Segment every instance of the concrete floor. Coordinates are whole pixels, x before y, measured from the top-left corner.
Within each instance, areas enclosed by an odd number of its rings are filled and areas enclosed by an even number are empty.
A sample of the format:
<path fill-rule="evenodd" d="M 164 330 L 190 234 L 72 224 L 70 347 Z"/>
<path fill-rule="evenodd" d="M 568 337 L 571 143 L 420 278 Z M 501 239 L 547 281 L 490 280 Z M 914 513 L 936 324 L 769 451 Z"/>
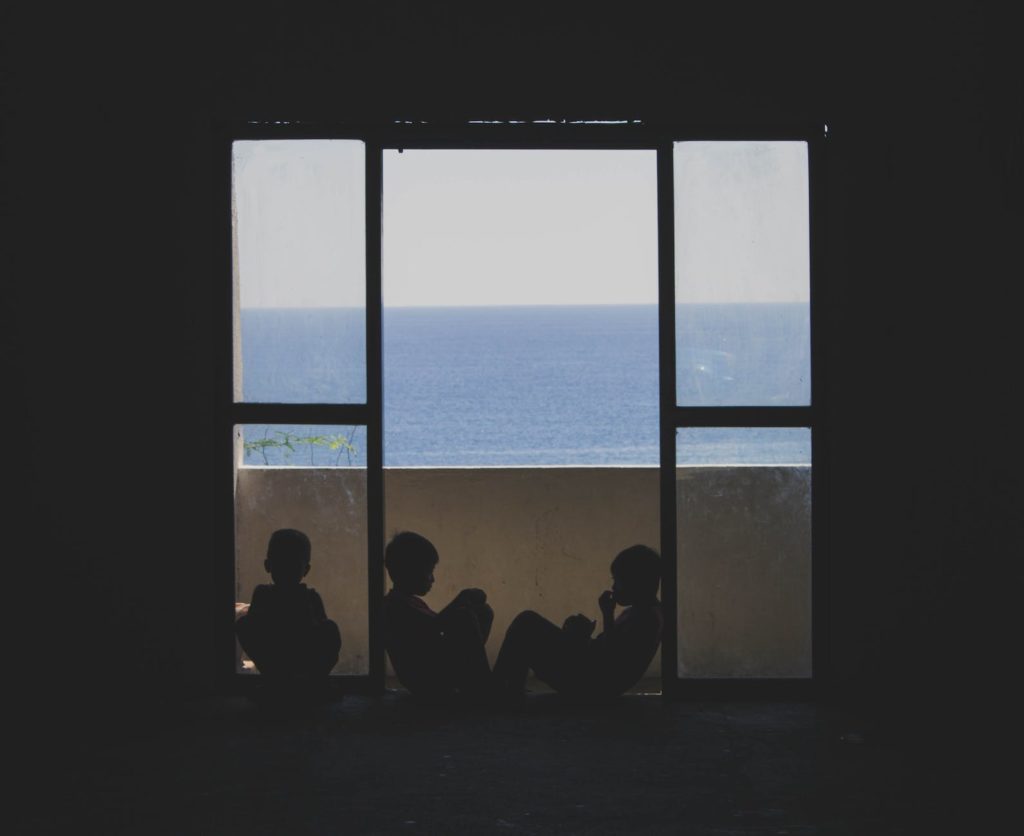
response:
<path fill-rule="evenodd" d="M 933 756 L 880 739 L 837 710 L 804 703 L 669 703 L 656 696 L 627 696 L 612 707 L 568 708 L 555 695 L 533 694 L 521 711 L 432 709 L 418 706 L 400 692 L 378 698 L 349 696 L 304 718 L 269 721 L 242 697 L 187 703 L 173 713 L 125 727 L 119 735 L 85 735 L 22 764 L 21 808 L 14 833 L 179 834 L 775 834 L 855 834 L 859 836 L 940 832 L 956 811 L 941 770 Z"/>

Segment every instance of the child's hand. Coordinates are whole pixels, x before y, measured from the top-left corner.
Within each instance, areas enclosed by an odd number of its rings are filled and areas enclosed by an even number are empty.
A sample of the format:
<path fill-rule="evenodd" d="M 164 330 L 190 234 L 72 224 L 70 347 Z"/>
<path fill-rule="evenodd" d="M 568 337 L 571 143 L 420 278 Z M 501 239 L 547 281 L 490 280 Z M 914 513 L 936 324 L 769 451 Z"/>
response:
<path fill-rule="evenodd" d="M 235 617 L 236 619 L 247 614 L 249 611 L 249 604 L 236 602 L 235 605 Z"/>
<path fill-rule="evenodd" d="M 596 626 L 596 621 L 592 620 L 581 614 L 576 614 L 568 617 L 563 624 L 563 630 L 570 635 L 578 635 L 587 639 L 592 634 Z"/>
<path fill-rule="evenodd" d="M 610 589 L 602 592 L 597 603 L 602 614 L 606 618 L 611 618 L 614 614 L 616 604 L 614 594 Z"/>

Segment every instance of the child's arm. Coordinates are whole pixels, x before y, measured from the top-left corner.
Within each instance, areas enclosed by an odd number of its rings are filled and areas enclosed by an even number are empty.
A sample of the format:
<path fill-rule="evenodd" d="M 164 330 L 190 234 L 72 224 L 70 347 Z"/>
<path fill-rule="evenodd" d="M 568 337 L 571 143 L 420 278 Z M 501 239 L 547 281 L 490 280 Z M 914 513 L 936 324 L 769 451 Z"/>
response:
<path fill-rule="evenodd" d="M 602 634 L 608 633 L 614 625 L 614 618 L 615 606 L 614 593 L 610 590 L 605 590 L 599 597 L 598 603 L 600 611 L 602 615 Z"/>
<path fill-rule="evenodd" d="M 310 589 L 310 616 L 312 624 L 318 624 L 327 621 L 325 609 L 321 598 L 315 590 Z"/>
<path fill-rule="evenodd" d="M 257 585 L 254 590 L 251 601 L 247 608 L 247 614 L 259 617 L 266 608 L 266 603 L 265 599 L 267 594 L 267 585 Z"/>
<path fill-rule="evenodd" d="M 660 618 L 652 611 L 643 610 L 637 611 L 631 608 L 623 618 L 591 642 L 592 659 L 600 672 L 600 678 L 609 683 L 619 683 L 634 676 L 639 678 L 655 653 L 660 641 Z"/>
<path fill-rule="evenodd" d="M 574 638 L 588 641 L 596 626 L 596 621 L 589 619 L 585 615 L 578 613 L 567 617 L 563 624 L 563 632 Z"/>

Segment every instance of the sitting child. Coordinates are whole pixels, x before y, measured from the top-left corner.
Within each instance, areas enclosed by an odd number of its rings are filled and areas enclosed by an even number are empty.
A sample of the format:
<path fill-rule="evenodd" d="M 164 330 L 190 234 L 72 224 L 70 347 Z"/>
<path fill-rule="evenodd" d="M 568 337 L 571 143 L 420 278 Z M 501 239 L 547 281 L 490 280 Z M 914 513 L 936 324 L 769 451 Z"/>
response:
<path fill-rule="evenodd" d="M 237 619 L 235 628 L 239 642 L 261 674 L 284 683 L 311 685 L 322 680 L 326 685 L 326 678 L 338 660 L 341 644 L 341 638 L 337 625 L 327 618 L 320 595 L 301 581 L 310 570 L 311 544 L 304 532 L 293 529 L 279 529 L 270 536 L 264 568 L 270 573 L 273 583 L 256 586 L 247 612 Z"/>
<path fill-rule="evenodd" d="M 414 532 L 403 532 L 394 536 L 386 547 L 384 563 L 393 585 L 384 600 L 385 646 L 397 678 L 415 697 L 428 701 L 445 700 L 458 692 L 472 699 L 484 697 L 489 692 L 491 680 L 485 645 L 493 620 L 493 612 L 487 603 L 485 593 L 479 589 L 464 589 L 439 613 L 431 609 L 421 597 L 429 592 L 434 582 L 434 569 L 439 561 L 438 552 L 429 540 Z"/>
<path fill-rule="evenodd" d="M 639 681 L 652 661 L 660 643 L 663 625 L 661 608 L 656 596 L 660 578 L 660 558 L 654 550 L 641 544 L 623 550 L 611 563 L 612 589 L 601 593 L 598 603 L 602 616 L 602 632 L 595 639 L 590 637 L 597 624 L 582 614 L 569 616 L 561 629 L 532 610 L 522 612 L 511 622 L 494 667 L 494 676 L 499 693 L 512 700 L 522 699 L 529 668 L 541 680 L 559 692 L 578 698 L 603 698 L 620 695 Z M 617 618 L 613 615 L 617 604 L 625 608 Z"/>

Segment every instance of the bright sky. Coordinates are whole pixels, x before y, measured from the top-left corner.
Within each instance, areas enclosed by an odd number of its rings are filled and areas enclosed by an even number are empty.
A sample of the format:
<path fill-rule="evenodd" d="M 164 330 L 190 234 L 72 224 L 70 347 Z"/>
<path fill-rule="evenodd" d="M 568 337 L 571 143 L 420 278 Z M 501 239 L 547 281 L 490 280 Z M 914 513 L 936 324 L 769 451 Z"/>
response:
<path fill-rule="evenodd" d="M 384 297 L 386 305 L 655 304 L 657 299 L 656 158 L 652 151 L 488 150 L 408 150 L 386 152 L 384 160 Z"/>
<path fill-rule="evenodd" d="M 384 152 L 383 289 L 385 306 L 423 306 L 541 304 L 654 304 L 657 300 L 657 228 L 655 155 L 654 151 L 552 150 L 410 150 Z M 236 247 L 242 307 L 362 306 L 365 296 L 364 160 L 362 143 L 341 140 L 237 141 L 234 147 Z M 798 301 L 807 300 L 807 160 L 805 143 L 678 143 L 675 150 L 677 296 L 679 302 Z"/>

